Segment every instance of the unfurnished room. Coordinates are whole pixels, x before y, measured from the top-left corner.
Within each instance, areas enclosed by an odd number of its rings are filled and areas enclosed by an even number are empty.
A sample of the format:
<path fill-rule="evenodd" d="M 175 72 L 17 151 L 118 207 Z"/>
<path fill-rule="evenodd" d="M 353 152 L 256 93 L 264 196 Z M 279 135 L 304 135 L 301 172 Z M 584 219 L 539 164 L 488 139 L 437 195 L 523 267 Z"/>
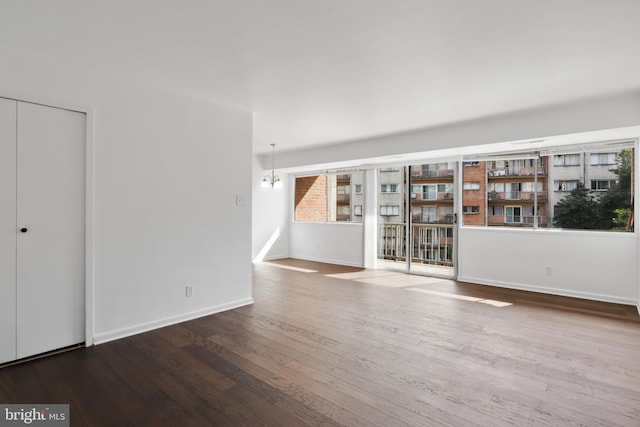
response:
<path fill-rule="evenodd" d="M 640 2 L 632 0 L 451 0 L 340 0 L 32 1 L 0 0 L 0 425 L 115 426 L 639 426 L 640 414 L 640 236 L 635 227 L 638 215 L 640 112 Z"/>

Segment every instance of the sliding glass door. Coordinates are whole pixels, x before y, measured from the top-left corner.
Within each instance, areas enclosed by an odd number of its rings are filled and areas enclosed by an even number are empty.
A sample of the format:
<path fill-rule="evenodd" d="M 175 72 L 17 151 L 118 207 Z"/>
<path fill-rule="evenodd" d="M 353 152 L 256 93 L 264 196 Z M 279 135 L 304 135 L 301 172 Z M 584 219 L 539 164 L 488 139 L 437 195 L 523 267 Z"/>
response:
<path fill-rule="evenodd" d="M 442 163 L 420 164 L 397 168 L 378 169 L 378 267 L 387 268 L 422 274 L 450 277 L 455 277 L 455 218 L 455 161 Z"/>
<path fill-rule="evenodd" d="M 378 266 L 382 268 L 407 271 L 407 229 L 408 225 L 406 212 L 407 202 L 407 189 L 406 180 L 408 167 L 398 167 L 396 168 L 379 168 L 377 173 L 378 241 Z"/>

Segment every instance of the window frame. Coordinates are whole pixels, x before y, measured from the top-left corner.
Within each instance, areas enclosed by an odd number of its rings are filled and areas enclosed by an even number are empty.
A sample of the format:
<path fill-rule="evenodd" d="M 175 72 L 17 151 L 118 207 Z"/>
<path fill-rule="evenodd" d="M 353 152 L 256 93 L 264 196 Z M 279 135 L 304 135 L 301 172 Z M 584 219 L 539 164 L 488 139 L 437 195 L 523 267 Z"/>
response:
<path fill-rule="evenodd" d="M 379 205 L 378 215 L 381 216 L 400 216 L 400 205 Z M 383 209 L 384 207 L 384 211 L 388 211 L 389 208 L 392 208 L 392 212 L 395 212 L 397 209 L 397 213 L 390 213 L 392 214 L 387 213 L 383 213 Z"/>
<path fill-rule="evenodd" d="M 640 173 L 638 173 L 640 136 L 615 140 L 590 142 L 577 142 L 567 145 L 560 144 L 531 151 L 491 153 L 462 156 L 459 172 L 461 177 L 460 182 L 472 181 L 476 175 L 465 176 L 465 162 L 476 160 L 484 162 L 486 191 L 484 216 L 485 220 L 484 227 L 516 230 L 525 228 L 545 231 L 581 233 L 609 233 L 631 235 L 638 233 L 634 224 L 638 223 L 638 192 L 640 188 Z M 567 155 L 562 162 L 571 166 L 577 161 L 579 166 L 594 166 L 591 171 L 586 172 L 580 167 L 580 182 L 586 182 L 586 188 L 590 189 L 590 180 L 609 181 L 608 187 L 592 191 L 597 203 L 599 194 L 605 194 L 619 179 L 611 180 L 606 174 L 619 167 L 619 154 L 624 150 L 631 150 L 631 182 L 632 200 L 631 213 L 633 217 L 626 231 L 619 213 L 617 222 L 612 220 L 611 225 L 595 229 L 587 228 L 562 228 L 553 221 L 558 212 L 555 208 L 556 203 L 567 196 L 572 187 L 562 190 L 561 183 L 574 181 L 573 176 L 578 172 L 553 172 L 554 158 L 558 155 Z M 512 174 L 508 172 L 491 174 L 490 171 L 501 168 L 507 169 L 507 165 L 527 167 L 537 159 L 541 159 L 533 173 L 529 170 L 519 176 L 543 176 L 534 180 L 537 184 L 527 184 L 536 191 L 529 191 L 521 186 L 521 192 L 524 198 L 519 200 L 512 196 L 510 200 L 497 194 L 491 199 L 492 185 L 504 185 L 506 191 L 514 191 L 508 183 Z M 504 227 L 496 227 L 500 220 L 492 213 L 495 207 L 500 205 L 505 218 L 514 222 L 504 223 Z M 522 224 L 513 220 L 518 218 L 511 209 L 508 216 L 506 206 L 515 206 L 522 200 L 521 214 Z M 484 226 L 476 223 L 464 224 L 464 195 L 459 201 L 463 215 L 460 226 L 475 228 Z M 591 165 L 591 154 L 601 154 L 596 165 Z M 526 213 L 530 210 L 537 212 L 532 219 Z M 529 156 L 520 163 L 511 161 Z M 544 185 L 540 191 L 540 181 Z"/>
<path fill-rule="evenodd" d="M 358 184 L 365 188 L 365 175 L 363 170 L 354 169 L 353 170 L 327 171 L 293 175 L 292 183 L 291 206 L 291 221 L 295 223 L 338 224 L 349 224 L 362 225 L 363 221 L 363 215 L 358 216 L 353 213 L 354 201 L 352 190 L 354 175 L 361 174 L 362 184 Z M 323 208 L 325 219 L 299 219 L 296 204 L 298 180 L 308 178 L 315 178 L 323 177 L 335 177 L 335 187 L 331 190 L 325 188 L 325 202 Z M 335 210 L 335 219 L 330 218 L 329 198 L 332 191 L 335 193 L 335 206 L 331 204 Z M 338 185 L 338 177 L 349 175 L 349 183 L 345 185 Z M 362 206 L 366 196 L 362 193 L 356 195 L 362 202 L 358 204 Z M 349 207 L 349 214 L 343 214 L 338 211 L 346 207 Z M 350 218 L 342 220 L 337 219 L 339 215 L 346 216 Z M 346 198 L 349 204 L 339 204 L 340 201 L 344 202 Z"/>
<path fill-rule="evenodd" d="M 381 183 L 379 189 L 379 193 L 382 194 L 395 194 L 399 193 L 399 184 L 397 183 Z M 390 189 L 395 187 L 395 191 L 390 191 L 392 190 L 387 191 L 383 191 L 383 188 L 387 189 L 388 188 Z"/>

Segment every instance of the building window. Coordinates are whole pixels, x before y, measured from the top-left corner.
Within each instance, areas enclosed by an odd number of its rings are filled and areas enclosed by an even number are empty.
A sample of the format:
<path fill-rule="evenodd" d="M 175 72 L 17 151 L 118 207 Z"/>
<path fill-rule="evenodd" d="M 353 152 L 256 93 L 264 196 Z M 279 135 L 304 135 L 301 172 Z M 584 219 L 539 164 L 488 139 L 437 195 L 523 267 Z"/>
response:
<path fill-rule="evenodd" d="M 295 181 L 294 212 L 294 220 L 306 222 L 346 222 L 351 221 L 362 222 L 362 216 L 353 215 L 351 188 L 354 180 L 363 182 L 363 172 L 354 172 L 350 174 L 334 174 L 330 173 L 310 176 L 297 177 Z M 358 196 L 360 204 L 363 196 Z"/>
<path fill-rule="evenodd" d="M 354 187 L 354 193 L 357 194 L 362 194 L 362 184 L 355 184 Z"/>
<path fill-rule="evenodd" d="M 617 184 L 616 180 L 591 180 L 591 190 L 594 191 L 606 191 L 612 188 Z"/>
<path fill-rule="evenodd" d="M 350 213 L 350 206 L 346 205 L 338 205 L 337 208 L 337 214 L 340 215 L 349 215 Z"/>
<path fill-rule="evenodd" d="M 554 155 L 554 161 L 553 165 L 561 167 L 564 166 L 580 166 L 580 154 L 567 154 L 563 155 Z"/>
<path fill-rule="evenodd" d="M 354 215 L 358 216 L 362 216 L 362 205 L 355 205 L 354 208 Z"/>
<path fill-rule="evenodd" d="M 519 182 L 515 182 L 513 183 L 507 183 L 505 187 L 506 188 L 505 195 L 505 199 L 510 200 L 520 200 L 522 196 L 521 197 L 522 184 L 524 183 Z"/>
<path fill-rule="evenodd" d="M 479 190 L 480 188 L 480 182 L 474 181 L 467 181 L 463 183 L 463 190 Z"/>
<path fill-rule="evenodd" d="M 336 188 L 337 194 L 349 194 L 350 192 L 350 186 L 348 185 L 342 185 L 338 184 Z"/>
<path fill-rule="evenodd" d="M 449 184 L 439 184 L 437 185 L 437 189 L 438 193 L 453 193 L 453 184 L 451 183 L 447 183 Z"/>
<path fill-rule="evenodd" d="M 504 223 L 522 223 L 522 206 L 505 206 L 505 216 Z"/>
<path fill-rule="evenodd" d="M 422 206 L 421 209 L 421 222 L 424 223 L 435 223 L 437 220 L 437 207 L 435 206 Z"/>
<path fill-rule="evenodd" d="M 380 211 L 379 211 L 381 216 L 399 216 L 400 214 L 400 210 L 398 205 L 381 205 L 380 207 Z"/>
<path fill-rule="evenodd" d="M 617 153 L 591 153 L 590 158 L 590 164 L 594 166 L 597 165 L 615 165 L 617 161 L 616 156 L 617 158 Z"/>
<path fill-rule="evenodd" d="M 399 172 L 400 169 L 399 168 L 395 168 L 390 167 L 386 168 L 380 168 L 379 171 L 382 172 Z"/>
<path fill-rule="evenodd" d="M 543 227 L 547 226 L 548 216 L 532 217 L 525 218 L 523 214 L 528 206 L 538 205 L 541 212 L 546 212 L 548 201 L 547 187 L 548 165 L 549 158 L 545 157 L 540 157 L 535 153 L 523 154 L 523 158 L 512 157 L 480 162 L 480 168 L 463 168 L 463 190 L 477 189 L 484 191 L 474 192 L 462 192 L 462 212 L 465 226 L 520 226 Z M 512 205 L 518 203 L 517 207 Z"/>
<path fill-rule="evenodd" d="M 480 161 L 465 161 L 464 163 L 463 161 L 463 166 L 466 167 L 476 167 L 480 165 Z"/>
<path fill-rule="evenodd" d="M 579 181 L 577 180 L 555 180 L 554 183 L 554 190 L 557 191 L 572 191 L 576 189 Z"/>
<path fill-rule="evenodd" d="M 422 200 L 437 200 L 437 186 L 435 185 L 425 185 L 423 187 Z"/>
<path fill-rule="evenodd" d="M 423 200 L 453 200 L 453 184 L 446 183 L 448 184 L 416 184 L 412 185 L 412 193 L 411 195 L 412 199 Z"/>
<path fill-rule="evenodd" d="M 398 184 L 381 184 L 380 187 L 380 192 L 383 193 L 397 193 L 398 191 Z"/>

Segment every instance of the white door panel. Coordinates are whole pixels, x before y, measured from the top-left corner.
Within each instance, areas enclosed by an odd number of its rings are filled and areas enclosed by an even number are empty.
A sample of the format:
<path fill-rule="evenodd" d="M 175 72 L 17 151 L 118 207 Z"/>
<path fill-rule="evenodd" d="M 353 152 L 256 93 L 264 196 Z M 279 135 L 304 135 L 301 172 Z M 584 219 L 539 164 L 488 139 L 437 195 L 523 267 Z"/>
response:
<path fill-rule="evenodd" d="M 85 114 L 27 103 L 18 102 L 17 185 L 17 229 L 26 228 L 27 232 L 17 232 L 17 359 L 78 343 L 84 341 L 84 252 Z"/>
<path fill-rule="evenodd" d="M 15 272 L 16 260 L 16 182 L 16 101 L 0 98 L 0 363 L 16 360 L 16 276 Z"/>

